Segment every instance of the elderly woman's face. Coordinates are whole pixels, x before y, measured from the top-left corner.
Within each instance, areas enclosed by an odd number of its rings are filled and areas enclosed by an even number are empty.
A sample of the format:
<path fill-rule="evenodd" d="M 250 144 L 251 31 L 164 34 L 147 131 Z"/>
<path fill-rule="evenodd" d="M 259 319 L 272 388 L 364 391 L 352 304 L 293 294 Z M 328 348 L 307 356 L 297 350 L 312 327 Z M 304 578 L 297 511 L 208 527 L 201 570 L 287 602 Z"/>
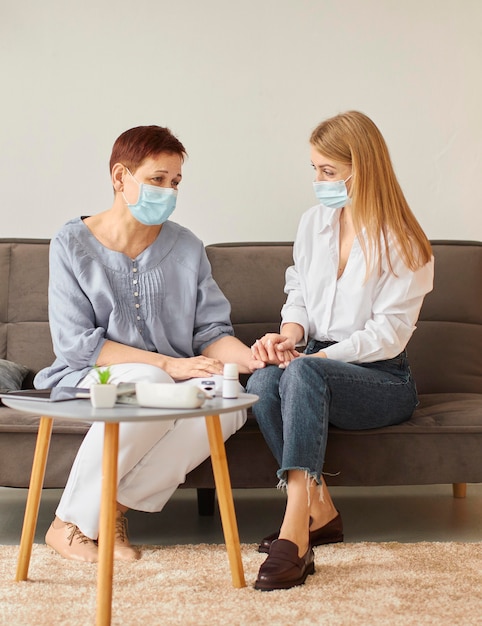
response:
<path fill-rule="evenodd" d="M 168 188 L 170 187 L 176 189 L 180 183 L 182 178 L 182 160 L 180 156 L 176 154 L 162 153 L 154 157 L 149 157 L 132 173 L 140 184 L 141 183 Z"/>
<path fill-rule="evenodd" d="M 123 176 L 123 190 L 126 201 L 130 204 L 135 204 L 139 196 L 139 184 L 142 183 L 160 187 L 177 189 L 182 179 L 182 160 L 179 155 L 166 153 L 161 153 L 154 157 L 148 157 L 135 171 L 131 172 L 132 177 L 126 169 Z"/>

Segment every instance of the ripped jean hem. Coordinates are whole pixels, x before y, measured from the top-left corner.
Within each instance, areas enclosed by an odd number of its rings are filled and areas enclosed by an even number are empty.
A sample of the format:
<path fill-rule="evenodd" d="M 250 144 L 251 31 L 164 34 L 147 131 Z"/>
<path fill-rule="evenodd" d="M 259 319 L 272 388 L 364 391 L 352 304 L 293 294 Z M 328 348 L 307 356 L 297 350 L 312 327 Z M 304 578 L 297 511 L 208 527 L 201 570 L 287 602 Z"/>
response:
<path fill-rule="evenodd" d="M 315 493 L 317 493 L 319 501 L 324 503 L 325 501 L 323 483 L 319 473 L 310 471 L 308 469 L 297 467 L 279 469 L 277 473 L 279 480 L 277 487 L 278 489 L 285 490 L 288 494 L 288 483 L 286 473 L 292 470 L 298 470 L 304 472 L 308 506 L 311 506 L 311 499 L 315 482 Z"/>
<path fill-rule="evenodd" d="M 279 489 L 283 489 L 287 488 L 287 472 L 291 470 L 296 470 L 301 471 L 305 473 L 305 477 L 311 481 L 315 481 L 317 485 L 322 485 L 321 473 L 312 471 L 309 468 L 293 466 L 293 467 L 282 468 L 277 471 L 277 477 L 279 480 L 277 487 Z"/>

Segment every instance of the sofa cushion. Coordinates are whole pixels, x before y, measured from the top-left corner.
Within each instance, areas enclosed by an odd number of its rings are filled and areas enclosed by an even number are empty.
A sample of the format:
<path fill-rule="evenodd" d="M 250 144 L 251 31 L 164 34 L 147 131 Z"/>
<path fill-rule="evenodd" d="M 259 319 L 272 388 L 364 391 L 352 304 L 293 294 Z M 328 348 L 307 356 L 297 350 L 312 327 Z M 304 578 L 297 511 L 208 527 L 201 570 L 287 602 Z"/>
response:
<path fill-rule="evenodd" d="M 0 359 L 0 393 L 5 393 L 12 390 L 17 390 L 21 389 L 23 381 L 28 373 L 29 372 L 28 368 L 20 364 L 10 361 L 4 359 Z"/>

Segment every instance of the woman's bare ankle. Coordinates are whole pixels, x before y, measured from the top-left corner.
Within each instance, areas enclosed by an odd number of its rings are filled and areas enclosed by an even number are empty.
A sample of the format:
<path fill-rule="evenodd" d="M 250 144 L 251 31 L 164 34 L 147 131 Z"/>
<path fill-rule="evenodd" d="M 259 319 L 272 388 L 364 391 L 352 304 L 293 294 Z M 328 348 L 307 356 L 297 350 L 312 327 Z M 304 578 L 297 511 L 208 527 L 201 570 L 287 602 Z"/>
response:
<path fill-rule="evenodd" d="M 324 526 L 330 522 L 338 516 L 338 512 L 334 506 L 332 507 L 325 507 L 323 510 L 311 511 L 312 522 L 310 526 L 310 531 L 314 531 Z"/>
<path fill-rule="evenodd" d="M 283 523 L 280 529 L 279 539 L 285 539 L 290 541 L 298 546 L 298 553 L 301 558 L 306 552 L 309 546 L 309 532 L 307 524 L 305 529 L 300 527 L 301 526 Z"/>

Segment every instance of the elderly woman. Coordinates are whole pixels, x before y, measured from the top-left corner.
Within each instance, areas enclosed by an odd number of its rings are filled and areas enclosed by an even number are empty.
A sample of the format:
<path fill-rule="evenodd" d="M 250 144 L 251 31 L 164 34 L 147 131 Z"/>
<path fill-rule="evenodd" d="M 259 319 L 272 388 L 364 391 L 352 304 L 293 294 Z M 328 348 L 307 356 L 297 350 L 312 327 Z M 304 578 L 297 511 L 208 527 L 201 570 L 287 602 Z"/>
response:
<path fill-rule="evenodd" d="M 322 122 L 311 134 L 311 159 L 315 174 L 314 190 L 319 203 L 302 216 L 294 247 L 294 265 L 286 271 L 287 300 L 283 308 L 280 333 L 267 334 L 253 345 L 253 355 L 272 366 L 255 371 L 248 383 L 248 390 L 261 398 L 253 408 L 261 430 L 279 465 L 278 478 L 287 488 L 287 506 L 280 530 L 263 539 L 259 549 L 270 554 L 261 566 L 255 586 L 261 590 L 283 589 L 303 584 L 307 576 L 314 573 L 314 554 L 311 547 L 343 540 L 341 518 L 330 497 L 322 476 L 329 424 L 346 429 L 369 429 L 400 423 L 410 418 L 417 403 L 416 387 L 412 378 L 405 348 L 414 330 L 425 294 L 432 289 L 433 263 L 430 244 L 409 207 L 396 179 L 384 139 L 375 124 L 362 113 L 351 111 Z M 302 355 L 296 347 L 303 344 L 308 345 Z"/>
<path fill-rule="evenodd" d="M 249 348 L 234 338 L 230 318 L 230 306 L 213 279 L 203 244 L 192 232 L 168 219 L 174 210 L 186 152 L 179 140 L 166 127 L 146 126 L 127 130 L 115 142 L 109 164 L 115 200 L 109 209 L 88 217 L 78 217 L 68 222 L 52 240 L 50 253 L 49 318 L 56 359 L 52 365 L 38 373 L 34 385 L 40 389 L 59 385 L 89 387 L 96 379 L 94 366 L 110 366 L 113 382 L 178 382 L 200 377 L 221 375 L 225 361 L 236 362 L 246 374 L 265 364 L 253 357 Z M 125 511 L 130 508 L 146 511 L 160 511 L 189 471 L 210 455 L 204 420 L 200 418 L 168 422 L 124 423 L 120 426 L 117 527 L 114 558 L 129 560 L 139 558 L 139 553 L 127 539 Z M 46 543 L 64 557 L 84 561 L 97 562 L 103 428 L 97 423 L 91 427 L 78 452 L 54 519 L 46 535 Z M 246 418 L 244 411 L 223 416 L 222 425 L 225 440 L 242 426 Z"/>

